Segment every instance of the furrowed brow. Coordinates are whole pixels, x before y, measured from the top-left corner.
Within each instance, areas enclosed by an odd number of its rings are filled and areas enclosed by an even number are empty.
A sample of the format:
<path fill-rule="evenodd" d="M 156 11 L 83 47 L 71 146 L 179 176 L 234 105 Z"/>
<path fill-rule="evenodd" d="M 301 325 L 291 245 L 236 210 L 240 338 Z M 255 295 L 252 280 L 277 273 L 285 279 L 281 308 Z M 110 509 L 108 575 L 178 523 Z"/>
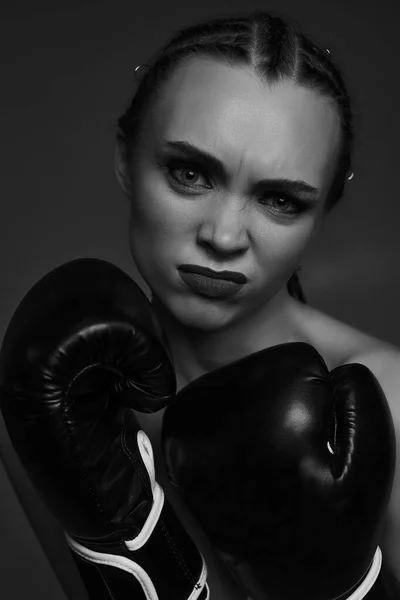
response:
<path fill-rule="evenodd" d="M 161 146 L 180 151 L 190 158 L 195 159 L 212 169 L 219 177 L 225 180 L 227 179 L 227 169 L 223 162 L 218 158 L 207 151 L 200 148 L 187 141 L 175 140 L 166 140 Z M 285 178 L 267 178 L 259 180 L 256 184 L 256 188 L 259 189 L 266 187 L 270 188 L 272 187 L 277 191 L 299 193 L 306 193 L 315 196 L 320 192 L 317 188 L 301 180 L 293 180 Z"/>

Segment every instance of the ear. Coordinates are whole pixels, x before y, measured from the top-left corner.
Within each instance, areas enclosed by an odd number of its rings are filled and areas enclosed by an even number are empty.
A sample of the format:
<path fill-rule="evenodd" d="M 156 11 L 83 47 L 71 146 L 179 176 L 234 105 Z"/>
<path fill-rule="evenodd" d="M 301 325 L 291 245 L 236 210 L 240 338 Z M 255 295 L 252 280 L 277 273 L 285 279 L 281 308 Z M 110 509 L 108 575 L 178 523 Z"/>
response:
<path fill-rule="evenodd" d="M 115 149 L 114 161 L 115 175 L 124 194 L 130 198 L 132 193 L 132 184 L 128 154 L 128 147 L 126 141 L 121 136 L 117 136 L 117 139 Z"/>

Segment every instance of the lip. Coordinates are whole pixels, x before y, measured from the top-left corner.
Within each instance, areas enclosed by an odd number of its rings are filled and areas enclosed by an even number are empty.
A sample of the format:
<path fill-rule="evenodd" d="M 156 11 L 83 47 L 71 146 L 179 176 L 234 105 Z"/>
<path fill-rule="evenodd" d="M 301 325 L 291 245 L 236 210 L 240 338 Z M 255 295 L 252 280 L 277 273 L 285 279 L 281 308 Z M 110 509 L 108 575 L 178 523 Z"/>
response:
<path fill-rule="evenodd" d="M 199 274 L 212 279 L 221 280 L 235 283 L 241 285 L 247 283 L 248 279 L 243 273 L 231 271 L 216 271 L 209 268 L 198 265 L 192 264 L 183 264 L 178 266 L 178 270 L 183 273 Z"/>
<path fill-rule="evenodd" d="M 242 289 L 244 283 L 238 283 L 237 281 L 233 281 L 229 271 L 228 274 L 229 278 L 222 278 L 218 275 L 222 273 L 227 277 L 226 272 L 223 272 L 217 273 L 218 277 L 215 276 L 216 271 L 211 271 L 213 275 L 205 275 L 201 272 L 197 272 L 180 268 L 179 267 L 178 271 L 181 278 L 193 291 L 203 296 L 214 298 L 224 298 L 235 294 Z M 200 267 L 199 270 L 209 272 L 210 270 Z"/>

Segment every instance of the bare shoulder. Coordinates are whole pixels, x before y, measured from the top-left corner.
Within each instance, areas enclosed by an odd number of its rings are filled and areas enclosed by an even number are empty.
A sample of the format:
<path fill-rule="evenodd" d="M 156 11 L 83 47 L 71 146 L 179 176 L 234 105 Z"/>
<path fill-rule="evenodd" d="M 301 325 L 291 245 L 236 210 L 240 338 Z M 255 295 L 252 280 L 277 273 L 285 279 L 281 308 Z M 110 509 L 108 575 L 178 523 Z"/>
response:
<path fill-rule="evenodd" d="M 307 328 L 307 334 L 313 344 L 324 358 L 330 369 L 344 364 L 355 363 L 363 364 L 375 375 L 385 394 L 389 404 L 395 424 L 400 436 L 400 348 L 318 310 L 308 307 L 304 314 L 308 316 L 303 320 Z"/>
<path fill-rule="evenodd" d="M 387 342 L 374 338 L 369 348 L 361 348 L 346 359 L 346 363 L 360 363 L 368 367 L 375 376 L 380 384 L 387 398 L 397 430 L 400 435 L 400 348 Z"/>
<path fill-rule="evenodd" d="M 384 369 L 386 377 L 392 372 L 395 376 L 399 367 L 400 349 L 392 344 L 357 328 L 309 305 L 297 303 L 294 312 L 300 337 L 315 346 L 327 363 L 329 368 L 352 362 L 358 362 L 367 366 L 377 377 L 375 370 L 382 375 Z"/>
<path fill-rule="evenodd" d="M 325 360 L 330 369 L 344 364 L 355 363 L 363 364 L 374 374 L 381 386 L 387 398 L 398 434 L 400 439 L 400 348 L 311 307 L 306 306 L 300 308 L 299 314 L 303 329 L 303 337 L 313 344 Z"/>
<path fill-rule="evenodd" d="M 400 433 L 400 349 L 389 344 L 384 343 L 366 352 L 361 352 L 352 357 L 352 360 L 347 362 L 357 362 L 363 364 L 369 368 L 376 377 L 380 384 L 385 394 L 389 404 L 394 422 L 399 435 Z"/>

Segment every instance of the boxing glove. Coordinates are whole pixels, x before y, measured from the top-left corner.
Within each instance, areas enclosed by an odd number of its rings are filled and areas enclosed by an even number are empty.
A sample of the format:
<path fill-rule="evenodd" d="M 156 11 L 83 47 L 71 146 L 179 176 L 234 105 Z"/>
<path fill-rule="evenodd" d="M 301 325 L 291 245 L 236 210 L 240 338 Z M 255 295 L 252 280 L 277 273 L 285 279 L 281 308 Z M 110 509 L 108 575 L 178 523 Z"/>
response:
<path fill-rule="evenodd" d="M 0 355 L 0 402 L 6 426 L 15 449 L 38 492 L 62 525 L 90 599 L 100 600 L 191 600 L 208 598 L 207 575 L 203 558 L 170 507 L 156 479 L 151 442 L 139 425 L 134 411 L 152 413 L 164 407 L 175 397 L 176 381 L 166 340 L 144 293 L 124 272 L 103 260 L 81 259 L 66 264 L 52 271 L 37 283 L 21 302 L 12 318 L 4 338 Z"/>
<path fill-rule="evenodd" d="M 309 344 L 294 342 L 267 348 L 204 375 L 181 390 L 163 416 L 162 442 L 169 478 L 179 491 L 193 514 L 230 568 L 247 597 L 257 600 L 324 600 L 343 599 L 359 600 L 367 595 L 380 600 L 400 597 L 384 589 L 384 582 L 379 575 L 382 557 L 378 544 L 393 482 L 395 462 L 395 434 L 388 403 L 378 382 L 370 370 L 360 364 L 347 364 L 330 371 L 315 348 Z"/>

